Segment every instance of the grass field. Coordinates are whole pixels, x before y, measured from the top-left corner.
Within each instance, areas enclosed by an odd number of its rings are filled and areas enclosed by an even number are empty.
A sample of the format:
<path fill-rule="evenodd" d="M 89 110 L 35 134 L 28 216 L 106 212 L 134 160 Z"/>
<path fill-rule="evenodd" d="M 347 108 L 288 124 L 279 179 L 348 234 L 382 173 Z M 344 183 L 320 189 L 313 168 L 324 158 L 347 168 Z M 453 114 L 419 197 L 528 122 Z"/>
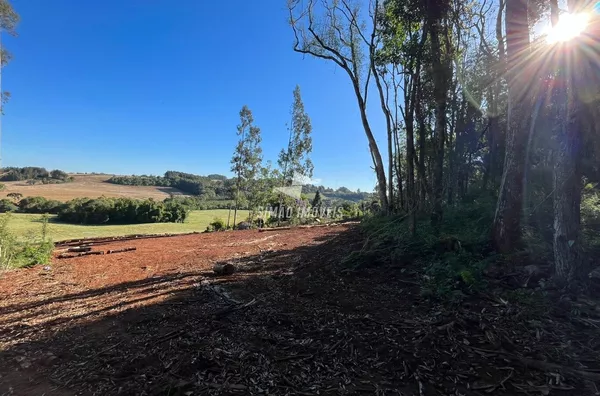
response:
<path fill-rule="evenodd" d="M 77 225 L 54 222 L 56 216 L 50 216 L 50 222 L 48 226 L 49 237 L 55 241 L 70 239 L 127 235 L 134 234 L 153 234 L 199 232 L 204 231 L 216 216 L 227 222 L 228 210 L 217 210 L 191 211 L 185 223 L 160 223 L 125 225 Z M 33 233 L 40 233 L 42 226 L 41 215 L 33 214 L 10 214 L 9 229 L 22 239 Z M 248 211 L 238 211 L 237 222 L 244 220 L 248 215 Z M 233 224 L 233 210 L 230 217 Z"/>
<path fill-rule="evenodd" d="M 4 198 L 8 194 L 14 192 L 21 193 L 24 197 L 33 196 L 42 196 L 48 199 L 52 199 L 62 201 L 67 201 L 76 198 L 96 198 L 101 196 L 112 197 L 125 197 L 142 199 L 147 198 L 153 198 L 159 200 L 167 199 L 171 194 L 178 195 L 186 195 L 179 190 L 169 187 L 147 186 L 131 186 L 119 185 L 105 182 L 113 175 L 101 175 L 73 174 L 74 182 L 59 184 L 44 184 L 28 185 L 26 181 L 3 182 L 7 189 L 0 191 L 0 198 Z"/>

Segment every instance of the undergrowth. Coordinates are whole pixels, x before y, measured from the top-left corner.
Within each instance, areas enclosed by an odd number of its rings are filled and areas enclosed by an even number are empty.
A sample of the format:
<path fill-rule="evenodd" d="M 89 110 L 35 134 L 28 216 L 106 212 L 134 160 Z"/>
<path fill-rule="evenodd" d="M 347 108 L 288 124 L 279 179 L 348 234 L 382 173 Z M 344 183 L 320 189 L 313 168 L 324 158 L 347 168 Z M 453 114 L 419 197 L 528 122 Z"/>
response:
<path fill-rule="evenodd" d="M 494 211 L 495 202 L 492 197 L 473 199 L 457 208 L 448 208 L 445 213 L 443 225 L 437 234 L 431 226 L 428 218 L 417 219 L 416 235 L 411 235 L 406 215 L 366 217 L 361 225 L 365 238 L 365 242 L 361 250 L 352 253 L 344 259 L 344 264 L 354 269 L 367 266 L 389 265 L 395 267 L 407 267 L 416 268 L 420 279 L 421 291 L 424 296 L 437 299 L 452 300 L 461 299 L 464 295 L 484 288 L 486 284 L 483 274 L 487 266 L 496 259 L 489 246 L 490 225 Z"/>
<path fill-rule="evenodd" d="M 530 205 L 526 208 L 523 219 L 521 248 L 509 255 L 495 254 L 490 243 L 491 228 L 496 204 L 496 197 L 480 194 L 472 196 L 454 207 L 446 207 L 444 214 L 444 220 L 438 233 L 434 232 L 427 217 L 418 218 L 416 234 L 411 236 L 407 215 L 366 217 L 360 225 L 366 239 L 362 247 L 345 258 L 344 264 L 352 269 L 384 265 L 404 268 L 408 266 L 417 273 L 423 296 L 448 301 L 460 300 L 467 294 L 486 289 L 486 272 L 500 270 L 509 273 L 530 264 L 546 268 L 551 267 L 553 260 L 552 203 L 546 200 L 534 206 Z M 582 202 L 582 252 L 587 261 L 594 261 L 585 265 L 597 265 L 595 259 L 600 252 L 600 193 L 596 188 L 585 187 Z M 526 299 L 524 294 L 519 299 Z"/>
<path fill-rule="evenodd" d="M 33 233 L 28 236 L 25 241 L 18 241 L 15 235 L 7 228 L 10 220 L 10 214 L 5 214 L 0 217 L 0 271 L 15 268 L 29 267 L 38 264 L 47 264 L 50 262 L 54 248 L 54 244 L 48 239 L 48 215 L 42 215 L 42 226 L 39 233 Z"/>

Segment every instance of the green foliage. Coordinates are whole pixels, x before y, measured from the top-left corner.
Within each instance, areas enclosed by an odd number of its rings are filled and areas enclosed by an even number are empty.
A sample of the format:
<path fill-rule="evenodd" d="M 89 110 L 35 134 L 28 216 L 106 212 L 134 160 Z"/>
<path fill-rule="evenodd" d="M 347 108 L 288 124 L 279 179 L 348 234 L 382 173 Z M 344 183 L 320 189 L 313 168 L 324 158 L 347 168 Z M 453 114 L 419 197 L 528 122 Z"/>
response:
<path fill-rule="evenodd" d="M 232 181 L 221 175 L 215 174 L 204 176 L 175 171 L 167 171 L 164 176 L 143 175 L 121 176 L 114 176 L 107 180 L 108 183 L 137 186 L 154 186 L 171 187 L 176 188 L 186 193 L 208 199 L 212 199 L 216 198 L 227 199 L 231 197 L 231 189 Z"/>
<path fill-rule="evenodd" d="M 354 253 L 345 259 L 345 264 L 355 268 L 363 266 L 384 265 L 404 266 L 415 264 L 415 269 L 420 275 L 422 292 L 425 297 L 456 300 L 466 293 L 478 290 L 486 286 L 483 276 L 483 270 L 497 258 L 491 254 L 488 241 L 490 233 L 489 227 L 494 211 L 494 199 L 480 196 L 468 198 L 460 207 L 447 209 L 445 219 L 438 236 L 426 218 L 421 219 L 415 236 L 411 236 L 406 215 L 386 216 L 369 216 L 364 219 L 361 225 L 367 241 L 362 250 Z"/>
<path fill-rule="evenodd" d="M 18 202 L 21 198 L 22 200 L 23 195 L 21 193 L 17 192 L 12 192 L 7 194 L 7 198 L 9 198 L 16 202 Z"/>
<path fill-rule="evenodd" d="M 9 231 L 8 227 L 8 223 L 10 219 L 10 215 L 2 215 L 0 218 L 0 271 L 2 271 L 12 267 L 14 262 L 14 259 L 18 251 L 16 237 Z"/>
<path fill-rule="evenodd" d="M 220 218 L 216 217 L 215 217 L 213 221 L 208 226 L 206 231 L 209 232 L 218 231 L 222 231 L 226 229 L 226 225 L 224 220 Z"/>
<path fill-rule="evenodd" d="M 21 181 L 28 180 L 32 184 L 40 183 L 43 184 L 55 184 L 69 182 L 73 180 L 66 172 L 59 170 L 48 171 L 44 168 L 36 167 L 24 167 L 20 168 L 16 167 L 8 167 L 3 169 L 3 173 L 0 177 L 0 181 Z"/>
<path fill-rule="evenodd" d="M 360 207 L 357 203 L 344 202 L 341 207 L 341 215 L 343 219 L 357 219 L 363 216 L 363 212 Z"/>
<path fill-rule="evenodd" d="M 47 237 L 48 217 L 42 217 L 42 227 L 40 233 L 33 233 L 23 242 L 19 242 L 13 233 L 9 230 L 8 226 L 10 219 L 10 214 L 0 215 L 0 270 L 5 270 L 14 267 L 27 267 L 39 264 L 48 264 L 51 259 L 54 245 Z"/>
<path fill-rule="evenodd" d="M 305 111 L 301 95 L 300 87 L 297 85 L 293 93 L 294 99 L 291 112 L 292 120 L 289 130 L 288 148 L 281 150 L 278 160 L 278 164 L 281 171 L 281 176 L 285 185 L 290 185 L 295 174 L 311 178 L 314 168 L 309 156 L 312 151 L 312 136 L 311 138 L 312 127 L 310 118 Z"/>
<path fill-rule="evenodd" d="M 14 212 L 18 210 L 19 209 L 14 203 L 14 202 L 8 199 L 1 199 L 0 202 L 0 213 Z"/>
<path fill-rule="evenodd" d="M 317 191 L 311 203 L 313 207 L 318 208 L 322 205 L 322 200 L 321 195 L 319 191 Z"/>
<path fill-rule="evenodd" d="M 243 106 L 240 112 L 240 123 L 237 128 L 237 133 L 239 140 L 236 146 L 231 162 L 231 170 L 236 177 L 232 186 L 235 201 L 239 204 L 246 205 L 254 210 L 264 202 L 264 197 L 265 187 L 262 182 L 265 171 L 262 165 L 263 156 L 262 152 L 261 143 L 262 139 L 260 129 L 254 123 L 252 112 L 247 106 Z"/>
<path fill-rule="evenodd" d="M 19 212 L 26 213 L 34 213 L 43 214 L 45 213 L 56 214 L 60 212 L 64 206 L 64 203 L 59 201 L 53 200 L 49 200 L 43 197 L 28 197 L 21 199 L 18 203 Z"/>
<path fill-rule="evenodd" d="M 82 224 L 126 224 L 149 223 L 164 223 L 168 222 L 179 223 L 184 222 L 189 210 L 181 203 L 174 201 L 159 202 L 151 199 L 143 200 L 138 200 L 126 198 L 103 198 L 91 199 L 84 198 L 71 200 L 65 204 L 58 213 L 58 220 L 69 223 Z"/>
<path fill-rule="evenodd" d="M 600 228 L 600 192 L 592 185 L 588 184 L 584 190 L 582 197 L 581 208 L 581 215 L 582 223 L 589 227 Z"/>

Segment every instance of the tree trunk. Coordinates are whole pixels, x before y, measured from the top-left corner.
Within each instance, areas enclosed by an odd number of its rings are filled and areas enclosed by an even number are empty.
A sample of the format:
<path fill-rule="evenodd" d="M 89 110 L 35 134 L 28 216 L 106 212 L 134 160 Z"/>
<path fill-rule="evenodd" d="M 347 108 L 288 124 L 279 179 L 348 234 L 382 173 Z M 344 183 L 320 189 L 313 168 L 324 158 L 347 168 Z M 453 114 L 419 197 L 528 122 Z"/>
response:
<path fill-rule="evenodd" d="M 427 197 L 427 183 L 425 162 L 426 142 L 426 134 L 427 130 L 425 120 L 425 116 L 422 110 L 422 94 L 420 80 L 419 81 L 419 85 L 415 107 L 416 115 L 419 126 L 419 131 L 418 146 L 419 144 L 418 162 L 417 166 L 419 173 L 419 184 L 420 190 L 419 209 L 422 210 L 424 209 Z"/>
<path fill-rule="evenodd" d="M 581 272 L 580 242 L 580 210 L 582 185 L 580 168 L 581 148 L 582 137 L 579 111 L 580 107 L 574 79 L 583 73 L 574 63 L 573 59 L 583 60 L 583 54 L 577 54 L 579 48 L 575 45 L 560 59 L 557 88 L 554 96 L 557 118 L 555 135 L 559 145 L 559 151 L 555 154 L 554 177 L 554 230 L 553 245 L 555 265 L 555 277 L 559 284 L 567 286 L 572 285 Z M 576 12 L 577 1 L 570 0 L 569 5 L 569 12 Z M 557 22 L 557 5 L 553 3 L 553 23 Z M 584 78 L 579 78 L 582 83 Z"/>
<path fill-rule="evenodd" d="M 522 208 L 523 180 L 529 121 L 529 103 L 527 96 L 531 81 L 527 76 L 527 64 L 521 61 L 527 60 L 530 44 L 527 11 L 527 3 L 520 0 L 506 0 L 506 11 L 505 26 L 506 24 L 508 95 L 508 127 L 506 137 L 506 151 L 501 185 L 492 230 L 492 240 L 495 248 L 501 252 L 509 252 L 515 248 L 520 239 L 520 223 Z"/>
<path fill-rule="evenodd" d="M 444 149 L 446 137 L 447 78 L 448 71 L 447 70 L 448 66 L 444 56 L 442 54 L 440 40 L 440 19 L 435 17 L 430 17 L 429 24 L 432 58 L 438 60 L 434 65 L 433 70 L 434 95 L 435 105 L 434 111 L 435 117 L 435 147 L 433 177 L 432 183 L 433 195 L 433 209 L 431 217 L 431 223 L 436 233 L 439 231 L 443 215 L 443 201 L 444 181 L 443 177 L 444 157 Z"/>
<path fill-rule="evenodd" d="M 407 207 L 409 218 L 409 228 L 412 236 L 416 235 L 416 212 L 417 208 L 414 172 L 414 117 L 414 103 L 416 96 L 416 77 L 416 72 L 412 77 L 410 92 L 405 101 L 406 131 L 407 165 Z"/>
<path fill-rule="evenodd" d="M 369 144 L 370 150 L 374 164 L 378 184 L 377 184 L 379 199 L 380 197 L 382 212 L 387 213 L 389 208 L 386 188 L 387 190 L 387 184 L 383 161 L 376 141 L 372 132 L 367 116 L 366 109 L 366 105 L 360 91 L 360 88 L 357 81 L 354 81 L 353 83 L 359 107 L 362 122 Z"/>
<path fill-rule="evenodd" d="M 560 148 L 555 156 L 554 175 L 554 235 L 553 242 L 555 266 L 555 275 L 559 283 L 564 285 L 571 284 L 579 274 L 581 266 L 580 253 L 580 215 L 581 193 L 582 187 L 579 160 L 580 156 L 581 138 L 577 117 L 576 106 L 573 102 L 573 93 L 568 93 L 568 102 L 565 111 L 560 111 L 561 115 L 567 118 L 559 121 L 560 129 L 557 134 Z"/>

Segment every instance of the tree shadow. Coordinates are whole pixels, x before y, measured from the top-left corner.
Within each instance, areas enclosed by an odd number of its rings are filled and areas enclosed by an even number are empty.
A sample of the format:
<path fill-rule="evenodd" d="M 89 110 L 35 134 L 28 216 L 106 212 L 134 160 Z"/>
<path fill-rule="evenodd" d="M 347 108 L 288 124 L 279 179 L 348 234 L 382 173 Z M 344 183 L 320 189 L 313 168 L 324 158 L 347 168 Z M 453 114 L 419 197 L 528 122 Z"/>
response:
<path fill-rule="evenodd" d="M 280 250 L 263 249 L 259 253 L 222 261 L 217 264 L 234 263 L 238 269 L 232 276 L 218 276 L 211 272 L 191 270 L 59 296 L 55 296 L 3 307 L 0 334 L 4 347 L 0 354 L 0 393 L 25 394 L 67 395 L 76 394 L 120 395 L 297 394 L 415 394 L 430 395 L 462 393 L 470 396 L 478 393 L 469 387 L 474 380 L 482 380 L 496 384 L 506 377 L 506 362 L 501 354 L 483 357 L 467 347 L 463 340 L 477 340 L 479 349 L 495 348 L 485 340 L 487 317 L 471 314 L 471 307 L 443 313 L 439 305 L 421 299 L 418 286 L 407 281 L 408 274 L 397 269 L 381 268 L 350 272 L 339 264 L 344 256 L 363 245 L 357 229 L 349 229 L 335 236 L 325 235 L 299 247 Z M 514 367 L 520 380 L 538 384 L 539 376 Z M 530 350 L 540 353 L 543 346 L 534 335 L 524 341 Z M 464 322 L 462 310 L 479 326 Z M 591 336 L 589 332 L 582 332 L 580 339 Z"/>

